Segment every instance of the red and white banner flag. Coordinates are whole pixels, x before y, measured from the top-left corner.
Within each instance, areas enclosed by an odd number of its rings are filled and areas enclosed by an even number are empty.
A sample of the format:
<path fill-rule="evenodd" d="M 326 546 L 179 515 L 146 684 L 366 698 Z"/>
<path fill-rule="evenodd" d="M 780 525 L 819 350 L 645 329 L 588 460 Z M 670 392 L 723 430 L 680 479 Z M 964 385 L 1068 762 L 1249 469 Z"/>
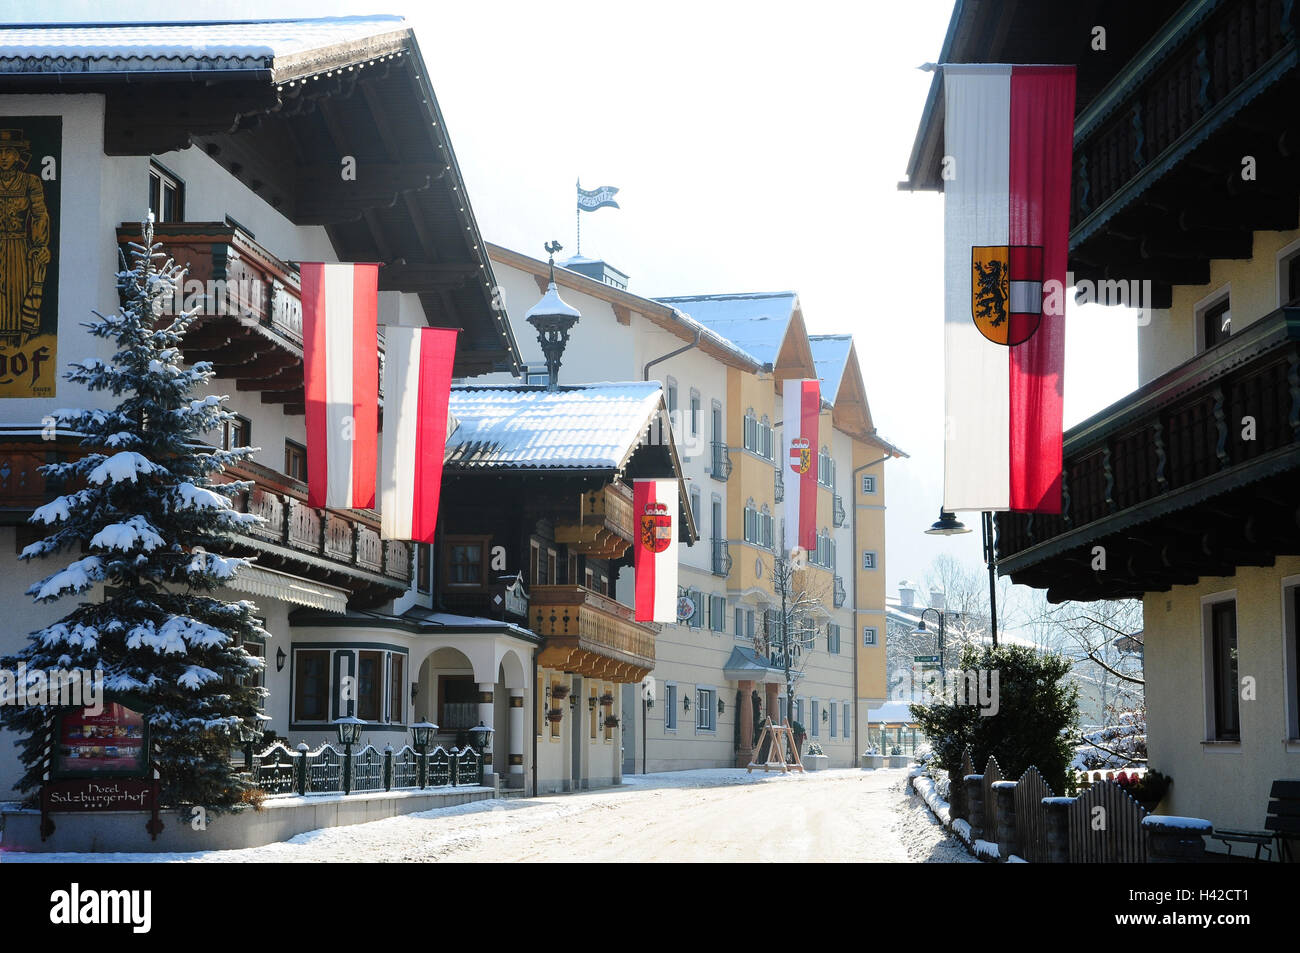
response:
<path fill-rule="evenodd" d="M 786 554 L 800 564 L 817 548 L 817 532 L 816 528 L 819 444 L 820 392 L 819 380 L 784 380 L 783 399 L 783 455 L 778 464 L 787 468 L 784 476 L 785 494 L 785 538 L 783 543 Z"/>
<path fill-rule="evenodd" d="M 451 381 L 458 330 L 452 329 L 385 326 L 385 422 L 383 436 L 380 497 L 382 538 L 429 542 L 434 541 L 446 444 Z"/>
<path fill-rule="evenodd" d="M 313 507 L 372 508 L 375 504 L 378 427 L 377 264 L 302 262 L 301 279 L 308 486 L 308 504 Z"/>
<path fill-rule="evenodd" d="M 635 597 L 635 621 L 677 622 L 679 488 L 676 480 L 636 479 L 634 483 L 634 516 L 637 539 L 634 545 Z"/>
<path fill-rule="evenodd" d="M 946 401 L 944 510 L 1008 510 L 1059 513 L 1061 504 L 1065 290 L 1075 90 L 1075 67 L 945 65 L 945 319 Z"/>

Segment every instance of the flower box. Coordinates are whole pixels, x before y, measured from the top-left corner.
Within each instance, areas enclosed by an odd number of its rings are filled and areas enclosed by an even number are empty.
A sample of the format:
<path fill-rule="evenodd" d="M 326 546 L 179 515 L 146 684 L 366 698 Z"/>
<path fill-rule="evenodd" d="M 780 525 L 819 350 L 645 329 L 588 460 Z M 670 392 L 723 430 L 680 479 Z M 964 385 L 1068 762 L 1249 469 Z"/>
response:
<path fill-rule="evenodd" d="M 870 770 L 883 767 L 885 762 L 885 756 L 877 755 L 863 755 L 861 758 L 861 766 L 863 770 Z"/>
<path fill-rule="evenodd" d="M 603 706 L 611 706 L 614 702 L 614 696 L 608 692 L 599 697 L 599 704 Z"/>
<path fill-rule="evenodd" d="M 619 718 L 611 716 L 606 718 L 603 723 L 605 728 L 617 728 L 619 724 Z"/>
<path fill-rule="evenodd" d="M 563 717 L 563 710 L 560 708 L 551 708 L 547 714 L 547 718 L 550 722 L 557 723 L 561 721 Z"/>
<path fill-rule="evenodd" d="M 554 700 L 562 700 L 568 696 L 569 692 L 569 687 L 562 685 L 554 685 L 552 688 L 551 695 Z"/>
<path fill-rule="evenodd" d="M 806 755 L 801 759 L 806 771 L 817 771 L 826 769 L 829 764 L 829 757 L 824 754 L 815 754 L 811 755 Z"/>

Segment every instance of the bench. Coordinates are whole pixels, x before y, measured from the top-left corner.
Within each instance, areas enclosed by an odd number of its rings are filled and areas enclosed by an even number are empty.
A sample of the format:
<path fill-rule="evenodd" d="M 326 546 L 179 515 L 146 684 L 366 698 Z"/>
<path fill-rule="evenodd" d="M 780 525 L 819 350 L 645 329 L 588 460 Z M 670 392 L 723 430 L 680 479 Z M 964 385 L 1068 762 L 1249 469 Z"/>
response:
<path fill-rule="evenodd" d="M 1273 781 L 1264 830 L 1257 831 L 1228 829 L 1215 829 L 1209 836 L 1224 843 L 1231 857 L 1233 843 L 1255 844 L 1255 859 L 1259 861 L 1261 849 L 1268 850 L 1271 859 L 1273 851 L 1270 845 L 1276 840 L 1278 862 L 1296 861 L 1290 843 L 1300 838 L 1300 779 L 1281 779 Z"/>

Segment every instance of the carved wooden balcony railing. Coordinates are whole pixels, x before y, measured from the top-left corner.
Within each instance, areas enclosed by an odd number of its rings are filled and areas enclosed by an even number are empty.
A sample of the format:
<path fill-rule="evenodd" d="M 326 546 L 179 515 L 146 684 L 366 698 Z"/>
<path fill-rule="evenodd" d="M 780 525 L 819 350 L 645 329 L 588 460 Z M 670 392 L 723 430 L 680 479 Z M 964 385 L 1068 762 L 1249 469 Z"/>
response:
<path fill-rule="evenodd" d="M 588 491 L 582 494 L 576 514 L 558 517 L 555 527 L 555 541 L 569 545 L 571 551 L 585 555 L 602 558 L 620 558 L 636 537 L 638 520 L 634 517 L 632 490 L 620 483 L 611 483 L 602 488 Z"/>
<path fill-rule="evenodd" d="M 354 591 L 353 603 L 362 606 L 391 599 L 409 587 L 412 569 L 411 545 L 406 542 L 380 539 L 378 514 L 368 510 L 326 510 L 307 506 L 306 485 L 250 460 L 228 468 L 217 480 L 250 480 L 255 486 L 235 499 L 236 508 L 262 516 L 265 522 L 249 529 L 245 535 L 249 548 L 258 552 L 261 565 L 282 564 L 287 571 Z"/>
<path fill-rule="evenodd" d="M 239 227 L 222 222 L 169 222 L 155 225 L 155 239 L 176 262 L 189 270 L 174 306 L 176 311 L 198 309 L 203 313 L 186 335 L 183 354 L 188 362 L 211 361 L 218 376 L 236 379 L 236 390 L 260 392 L 263 404 L 282 404 L 287 414 L 304 414 L 302 305 L 298 268 L 276 257 Z M 124 251 L 128 242 L 141 242 L 139 224 L 126 222 L 117 228 L 117 242 Z M 382 384 L 383 339 L 380 332 L 380 388 Z"/>
<path fill-rule="evenodd" d="M 637 683 L 654 668 L 655 638 L 659 628 L 656 624 L 634 622 L 632 608 L 581 586 L 534 586 L 531 591 L 530 624 L 533 631 L 546 639 L 537 663 L 541 666 L 616 682 Z"/>
<path fill-rule="evenodd" d="M 1250 230 L 1296 227 L 1296 129 L 1293 122 L 1300 8 L 1293 0 L 1189 0 L 1076 116 L 1070 222 L 1071 265 L 1076 274 L 1094 279 L 1151 279 L 1156 285 L 1154 307 L 1168 307 L 1170 285 L 1208 282 L 1209 259 L 1250 257 Z M 1257 173 L 1248 181 L 1241 173 L 1243 157 L 1253 156 Z"/>
<path fill-rule="evenodd" d="M 1300 552 L 1300 331 L 1300 308 L 1283 308 L 1264 317 L 1065 433 L 1061 515 L 999 514 L 996 519 L 999 568 L 1018 582 L 1049 587 L 1049 597 L 1079 599 L 1133 595 L 1194 582 L 1202 575 L 1231 574 L 1239 565 L 1270 565 L 1277 554 Z"/>
<path fill-rule="evenodd" d="M 847 600 L 847 594 L 844 583 L 843 577 L 835 574 L 833 584 L 833 604 L 835 608 L 841 608 Z"/>

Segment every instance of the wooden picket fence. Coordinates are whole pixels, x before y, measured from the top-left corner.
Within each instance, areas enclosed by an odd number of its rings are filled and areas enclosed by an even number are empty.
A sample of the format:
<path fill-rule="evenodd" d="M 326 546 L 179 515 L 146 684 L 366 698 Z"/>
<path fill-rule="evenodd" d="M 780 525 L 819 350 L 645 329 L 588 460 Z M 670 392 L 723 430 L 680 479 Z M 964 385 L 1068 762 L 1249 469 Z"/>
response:
<path fill-rule="evenodd" d="M 1075 863 L 1143 863 L 1148 861 L 1148 836 L 1142 825 L 1148 812 L 1114 781 L 1100 780 L 1075 799 L 1056 798 L 1036 767 L 1030 766 L 1014 784 L 1014 813 L 1004 800 L 1004 811 L 999 811 L 996 786 L 1005 779 L 996 758 L 989 755 L 982 775 L 974 771 L 974 754 L 969 747 L 963 752 L 960 777 L 950 779 L 949 816 L 967 820 L 972 838 L 998 844 L 1001 855 L 1015 851 L 1020 858 L 1031 863 L 1047 863 L 1055 859 Z"/>
<path fill-rule="evenodd" d="M 1051 798 L 1054 794 L 1035 766 L 1030 766 L 1018 780 L 1015 795 L 1016 817 L 1020 854 L 1029 863 L 1044 863 L 1048 861 L 1047 824 L 1042 802 L 1044 798 Z"/>

